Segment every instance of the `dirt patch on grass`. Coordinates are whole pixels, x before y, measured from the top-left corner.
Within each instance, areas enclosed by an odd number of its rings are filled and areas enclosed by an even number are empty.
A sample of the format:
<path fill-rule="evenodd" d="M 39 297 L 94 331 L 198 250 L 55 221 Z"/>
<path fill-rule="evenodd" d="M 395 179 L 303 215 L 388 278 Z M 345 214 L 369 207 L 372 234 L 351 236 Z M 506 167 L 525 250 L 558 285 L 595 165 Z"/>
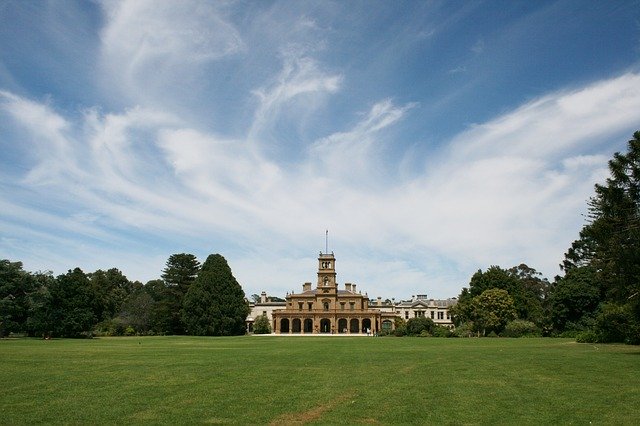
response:
<path fill-rule="evenodd" d="M 351 401 L 355 396 L 355 391 L 351 391 L 338 396 L 325 404 L 319 405 L 307 411 L 294 413 L 283 414 L 270 422 L 270 426 L 281 425 L 303 425 L 318 419 L 326 412 L 347 401 Z"/>

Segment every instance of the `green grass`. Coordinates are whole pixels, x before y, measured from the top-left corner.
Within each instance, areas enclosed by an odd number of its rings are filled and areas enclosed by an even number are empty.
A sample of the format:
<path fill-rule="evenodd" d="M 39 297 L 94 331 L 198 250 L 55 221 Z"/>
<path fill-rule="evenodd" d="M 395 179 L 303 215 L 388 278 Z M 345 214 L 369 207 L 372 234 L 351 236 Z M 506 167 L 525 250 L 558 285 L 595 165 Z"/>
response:
<path fill-rule="evenodd" d="M 0 424 L 68 423 L 72 424 L 177 423 L 289 424 L 293 423 L 354 424 L 640 424 L 640 348 L 631 346 L 579 344 L 563 339 L 477 339 L 322 337 L 254 337 L 228 338 L 164 337 L 101 338 L 90 340 L 50 340 L 21 339 L 0 341 Z"/>

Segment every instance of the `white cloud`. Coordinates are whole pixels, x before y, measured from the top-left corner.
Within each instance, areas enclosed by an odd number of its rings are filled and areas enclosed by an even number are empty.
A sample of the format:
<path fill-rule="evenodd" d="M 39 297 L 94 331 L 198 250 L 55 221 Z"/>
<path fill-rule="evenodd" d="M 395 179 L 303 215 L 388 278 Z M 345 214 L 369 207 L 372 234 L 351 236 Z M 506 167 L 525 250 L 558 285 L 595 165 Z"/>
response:
<path fill-rule="evenodd" d="M 248 139 L 255 142 L 265 135 L 278 120 L 283 113 L 299 117 L 302 111 L 313 111 L 327 94 L 335 93 L 339 90 L 342 80 L 342 76 L 335 74 L 331 75 L 320 69 L 316 61 L 304 55 L 300 56 L 299 52 L 289 52 L 285 55 L 282 69 L 277 77 L 265 87 L 257 89 L 253 92 L 259 100 L 252 125 L 248 133 Z M 303 101 L 293 106 L 290 104 L 295 100 L 303 97 Z M 286 105 L 290 108 L 285 110 Z"/>
<path fill-rule="evenodd" d="M 119 87 L 125 96 L 138 100 L 153 96 L 155 92 L 166 91 L 168 87 L 182 84 L 203 66 L 209 63 L 243 51 L 244 43 L 239 32 L 225 15 L 224 4 L 202 2 L 194 0 L 173 1 L 165 0 L 123 0 L 102 2 L 106 23 L 101 33 L 103 63 L 105 84 L 110 88 Z"/>
<path fill-rule="evenodd" d="M 341 83 L 341 76 L 325 74 L 311 59 L 288 63 L 273 84 L 258 90 L 255 120 L 246 139 L 231 139 L 190 127 L 176 116 L 147 108 L 133 108 L 119 114 L 88 110 L 78 119 L 66 118 L 50 105 L 29 100 L 7 92 L 1 94 L 3 110 L 32 135 L 26 141 L 33 147 L 37 164 L 28 172 L 32 179 L 16 182 L 35 196 L 17 203 L 8 195 L 0 199 L 7 208 L 0 219 L 37 225 L 38 232 L 56 236 L 59 228 L 81 242 L 80 235 L 107 242 L 112 248 L 104 250 L 115 266 L 142 272 L 145 255 L 137 256 L 137 266 L 119 256 L 115 248 L 134 231 L 165 235 L 168 240 L 194 243 L 193 252 L 223 251 L 207 239 L 213 236 L 234 241 L 235 250 L 225 254 L 236 267 L 247 293 L 298 290 L 301 283 L 313 279 L 315 262 L 298 263 L 309 258 L 308 248 L 322 247 L 320 232 L 329 226 L 339 260 L 341 281 L 352 281 L 371 296 L 404 297 L 422 291 L 438 297 L 455 296 L 474 271 L 496 263 L 506 267 L 525 262 L 552 277 L 565 249 L 577 233 L 594 181 L 603 176 L 610 148 L 599 142 L 631 130 L 640 109 L 640 75 L 628 74 L 571 91 L 548 94 L 502 116 L 464 131 L 451 140 L 449 148 L 430 158 L 420 174 L 410 179 L 397 177 L 383 150 L 390 142 L 384 130 L 398 125 L 414 104 L 396 105 L 389 99 L 377 102 L 350 127 L 314 141 L 305 157 L 293 166 L 263 153 L 253 142 L 277 119 L 284 105 L 300 96 L 334 93 Z M 97 258 L 79 252 L 99 250 L 84 240 L 74 254 L 92 266 Z M 56 206 L 49 214 L 36 213 L 35 198 Z M 149 279 L 160 274 L 156 269 L 132 278 Z M 148 262 L 157 268 L 159 254 L 154 249 Z"/>

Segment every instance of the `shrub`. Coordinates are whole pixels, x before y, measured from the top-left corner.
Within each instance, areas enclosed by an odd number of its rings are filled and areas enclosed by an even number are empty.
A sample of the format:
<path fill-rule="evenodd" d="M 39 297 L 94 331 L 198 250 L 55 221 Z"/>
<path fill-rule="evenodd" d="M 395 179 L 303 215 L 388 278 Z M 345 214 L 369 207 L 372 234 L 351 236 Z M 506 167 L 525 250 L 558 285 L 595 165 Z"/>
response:
<path fill-rule="evenodd" d="M 473 324 L 472 322 L 468 322 L 462 324 L 457 327 L 451 332 L 451 336 L 454 337 L 473 337 L 474 335 L 473 328 Z"/>
<path fill-rule="evenodd" d="M 452 331 L 448 328 L 443 326 L 437 325 L 433 328 L 433 329 L 432 333 L 433 337 L 452 337 Z"/>
<path fill-rule="evenodd" d="M 397 337 L 401 337 L 406 335 L 407 333 L 406 326 L 398 326 L 394 331 L 394 335 Z"/>
<path fill-rule="evenodd" d="M 422 332 L 425 331 L 430 334 L 435 326 L 434 321 L 430 319 L 425 317 L 416 317 L 408 320 L 406 324 L 406 334 L 413 336 L 421 335 Z"/>
<path fill-rule="evenodd" d="M 502 334 L 502 336 L 507 337 L 512 337 L 516 338 L 521 337 L 539 337 L 541 333 L 538 327 L 532 322 L 518 319 L 510 322 L 506 325 L 505 329 Z"/>
<path fill-rule="evenodd" d="M 594 343 L 598 342 L 598 336 L 593 330 L 589 330 L 587 331 L 583 331 L 578 333 L 576 337 L 576 342 L 581 343 Z"/>
<path fill-rule="evenodd" d="M 627 332 L 632 321 L 630 313 L 625 307 L 613 304 L 605 304 L 596 318 L 594 330 L 598 337 L 598 341 L 603 343 L 614 342 L 624 342 L 627 337 Z"/>
<path fill-rule="evenodd" d="M 263 314 L 263 315 L 258 316 L 255 320 L 253 327 L 253 334 L 270 334 L 272 331 L 271 327 L 270 322 L 267 316 Z"/>
<path fill-rule="evenodd" d="M 426 330 L 422 330 L 420 334 L 419 333 L 419 337 L 433 337 L 431 336 L 433 335 Z"/>

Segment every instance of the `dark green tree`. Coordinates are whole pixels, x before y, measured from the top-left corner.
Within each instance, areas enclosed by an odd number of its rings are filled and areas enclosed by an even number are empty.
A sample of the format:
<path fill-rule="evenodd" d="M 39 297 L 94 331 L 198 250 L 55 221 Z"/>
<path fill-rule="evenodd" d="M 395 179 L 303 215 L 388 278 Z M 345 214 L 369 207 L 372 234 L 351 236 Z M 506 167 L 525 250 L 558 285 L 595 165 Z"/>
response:
<path fill-rule="evenodd" d="M 245 324 L 246 318 L 249 313 L 249 307 L 242 289 L 234 277 L 224 257 L 218 254 L 209 256 L 202 266 L 194 283 L 190 286 L 184 299 L 183 310 L 183 318 L 188 334 L 195 335 L 216 335 L 221 336 L 240 335 L 245 333 Z"/>
<path fill-rule="evenodd" d="M 172 323 L 173 317 L 171 309 L 171 306 L 173 302 L 170 298 L 169 291 L 164 281 L 160 279 L 148 281 L 144 287 L 144 291 L 152 298 L 153 302 L 150 314 L 149 323 L 149 329 L 155 334 L 161 335 L 172 334 Z"/>
<path fill-rule="evenodd" d="M 112 268 L 106 271 L 98 270 L 87 275 L 90 281 L 92 290 L 94 294 L 92 298 L 92 308 L 97 321 L 111 320 L 119 311 L 124 301 L 132 291 L 134 286 L 121 271 L 116 268 Z"/>
<path fill-rule="evenodd" d="M 66 274 L 58 276 L 49 286 L 50 308 L 50 325 L 54 336 L 71 337 L 79 337 L 87 335 L 93 328 L 96 322 L 92 307 L 92 300 L 93 294 L 90 282 L 86 274 L 78 267 Z"/>
<path fill-rule="evenodd" d="M 173 334 L 184 334 L 185 330 L 181 315 L 184 298 L 187 293 L 189 288 L 195 280 L 198 274 L 200 268 L 200 264 L 196 257 L 192 254 L 180 253 L 180 254 L 171 254 L 166 263 L 166 267 L 163 271 L 162 278 L 165 282 L 166 288 L 163 294 L 164 300 L 162 303 L 170 312 L 169 327 L 166 333 Z"/>
<path fill-rule="evenodd" d="M 541 327 L 547 326 L 550 321 L 550 309 L 548 301 L 549 297 L 550 285 L 547 279 L 534 269 L 524 264 L 510 268 L 507 272 L 517 280 L 517 286 L 518 290 L 512 295 L 517 312 L 518 318 L 532 322 Z"/>
<path fill-rule="evenodd" d="M 55 284 L 55 279 L 50 271 L 46 273 L 36 273 L 32 275 L 34 280 L 34 291 L 29 295 L 28 304 L 28 308 L 27 331 L 30 336 L 35 336 L 44 337 L 52 334 L 53 330 L 53 308 L 50 290 Z"/>
<path fill-rule="evenodd" d="M 421 335 L 424 331 L 430 335 L 432 334 L 435 326 L 435 323 L 430 318 L 422 317 L 415 317 L 409 319 L 406 323 L 406 331 L 407 335 L 412 336 L 416 336 Z"/>
<path fill-rule="evenodd" d="M 629 313 L 632 323 L 627 330 L 638 330 L 640 323 L 640 132 L 635 132 L 632 139 L 628 141 L 627 153 L 616 153 L 608 163 L 610 176 L 603 185 L 599 184 L 595 186 L 595 195 L 590 199 L 588 221 L 580 232 L 578 240 L 574 241 L 566 254 L 562 267 L 568 274 L 571 270 L 587 266 L 593 271 L 593 281 L 590 286 L 596 285 L 600 288 L 601 301 L 618 305 Z M 626 341 L 640 341 L 640 336 L 636 336 L 634 331 L 634 336 L 628 335 Z M 609 330 L 609 335 L 616 335 Z M 614 310 L 609 306 L 609 311 Z"/>
<path fill-rule="evenodd" d="M 5 259 L 0 261 L 0 337 L 4 337 L 10 333 L 20 333 L 25 332 L 28 313 L 28 297 L 34 288 L 33 276 L 24 270 L 21 262 L 11 262 Z"/>
<path fill-rule="evenodd" d="M 600 286 L 597 281 L 597 272 L 593 267 L 583 266 L 584 267 L 573 268 L 567 271 L 564 277 L 557 279 L 552 293 L 550 302 L 552 314 L 551 318 L 554 329 L 559 332 L 568 331 L 579 331 L 587 327 L 594 317 L 601 300 Z"/>
<path fill-rule="evenodd" d="M 137 333 L 142 334 L 147 334 L 151 328 L 151 321 L 155 303 L 152 297 L 143 289 L 138 289 L 130 294 L 123 303 L 120 311 L 116 317 L 117 322 L 121 323 L 125 328 L 130 327 Z"/>

